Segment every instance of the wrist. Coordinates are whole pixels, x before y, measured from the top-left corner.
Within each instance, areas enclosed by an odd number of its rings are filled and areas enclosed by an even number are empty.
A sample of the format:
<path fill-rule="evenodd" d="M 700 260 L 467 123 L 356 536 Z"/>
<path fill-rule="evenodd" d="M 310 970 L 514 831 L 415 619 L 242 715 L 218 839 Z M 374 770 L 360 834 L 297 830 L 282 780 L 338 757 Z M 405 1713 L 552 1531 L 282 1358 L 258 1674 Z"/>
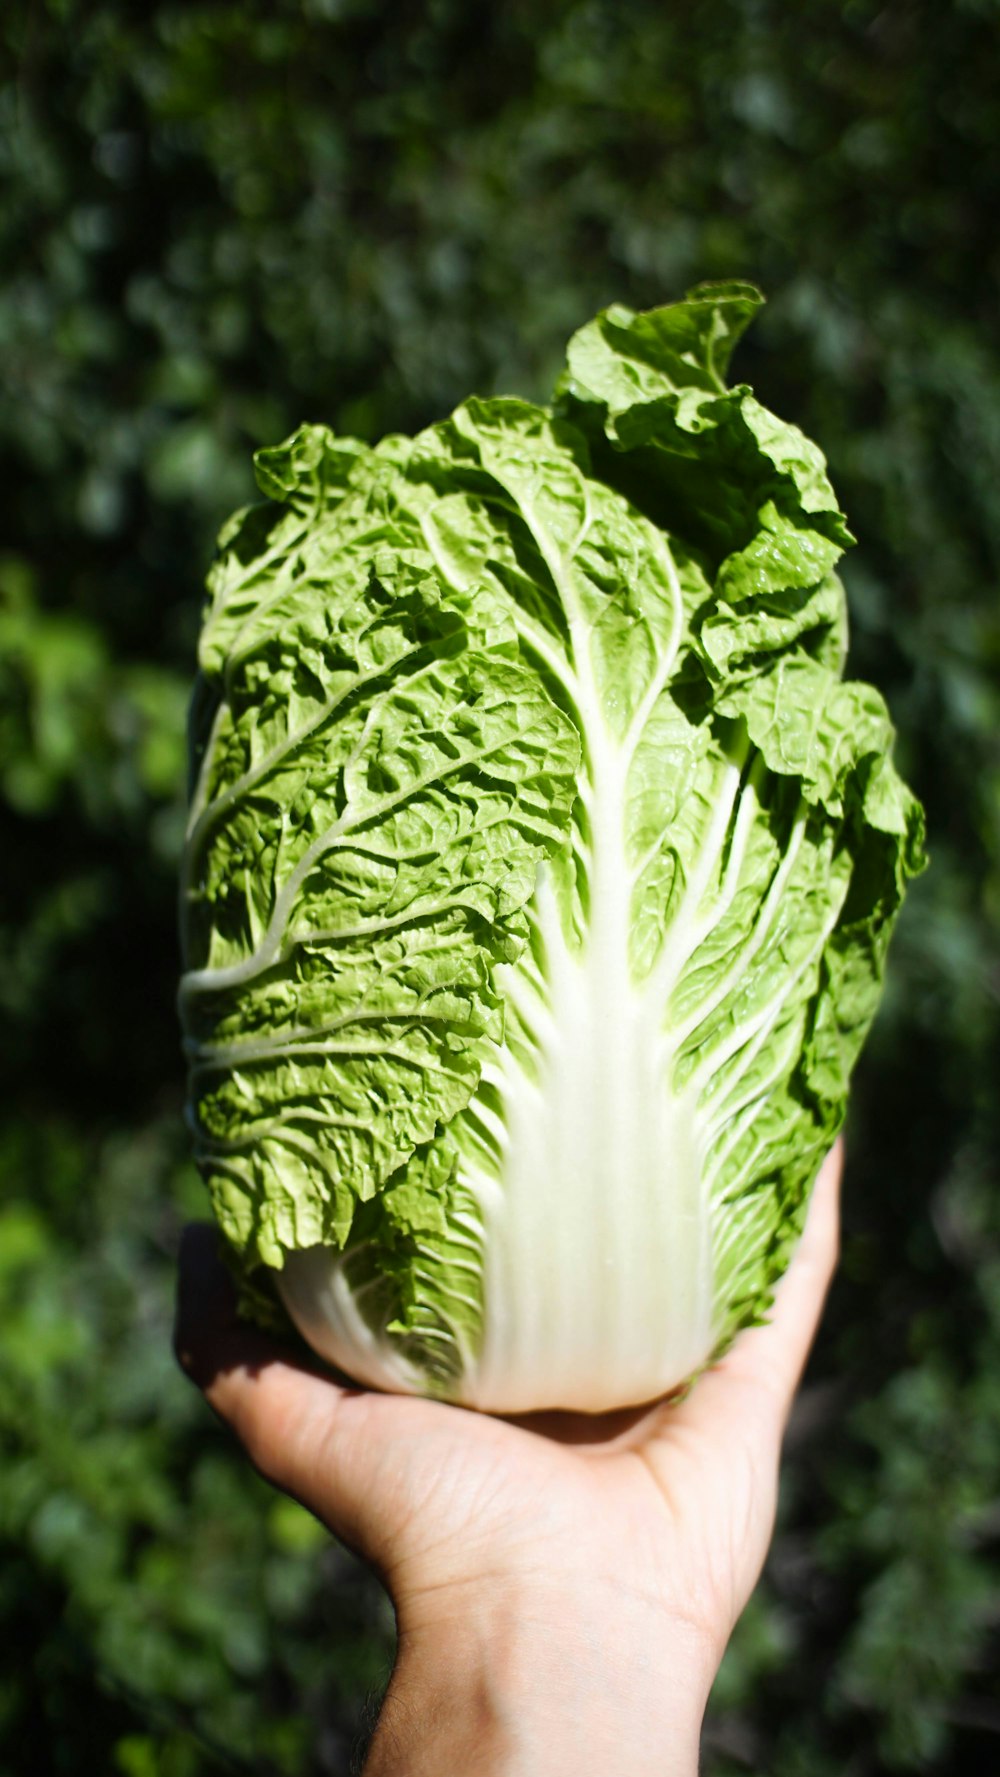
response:
<path fill-rule="evenodd" d="M 458 1769 L 469 1777 L 549 1777 L 617 1777 L 623 1769 L 637 1777 L 695 1777 L 701 1721 L 718 1659 L 706 1638 L 689 1625 L 673 1622 L 644 1604 L 583 1587 L 570 1593 L 521 1589 L 507 1579 L 498 1585 L 442 1589 L 400 1610 L 397 1661 L 365 1772 L 367 1777 L 427 1777 Z"/>

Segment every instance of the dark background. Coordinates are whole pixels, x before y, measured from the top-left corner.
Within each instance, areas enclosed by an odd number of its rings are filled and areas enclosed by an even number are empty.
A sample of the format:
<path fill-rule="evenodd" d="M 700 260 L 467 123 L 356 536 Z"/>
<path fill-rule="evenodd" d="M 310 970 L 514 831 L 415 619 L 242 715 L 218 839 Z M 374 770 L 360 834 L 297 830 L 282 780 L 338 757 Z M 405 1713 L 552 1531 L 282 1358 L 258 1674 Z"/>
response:
<path fill-rule="evenodd" d="M 391 1617 L 374 1584 L 300 1511 L 258 1484 L 173 1368 L 168 1347 L 173 1255 L 180 1222 L 205 1208 L 186 1151 L 173 987 L 183 719 L 205 569 L 215 528 L 252 490 L 250 451 L 312 418 L 369 438 L 436 419 L 471 390 L 545 396 L 568 333 L 611 299 L 651 306 L 705 277 L 753 277 L 772 300 L 735 366 L 769 404 L 820 440 L 860 544 L 847 563 L 855 672 L 880 684 L 900 725 L 899 761 L 928 806 L 933 861 L 901 922 L 888 996 L 857 1080 L 850 1131 L 843 1269 L 792 1432 L 774 1557 L 723 1666 L 705 1734 L 707 1777 L 863 1777 L 1000 1770 L 1000 1196 L 997 1181 L 1000 1063 L 1000 309 L 1000 8 L 995 1 L 761 0 L 426 0 L 13 1 L 0 23 L 0 796 L 0 1647 L 0 1772 L 169 1777 L 228 1771 L 310 1777 L 346 1771 L 363 1704 L 391 1654 Z"/>

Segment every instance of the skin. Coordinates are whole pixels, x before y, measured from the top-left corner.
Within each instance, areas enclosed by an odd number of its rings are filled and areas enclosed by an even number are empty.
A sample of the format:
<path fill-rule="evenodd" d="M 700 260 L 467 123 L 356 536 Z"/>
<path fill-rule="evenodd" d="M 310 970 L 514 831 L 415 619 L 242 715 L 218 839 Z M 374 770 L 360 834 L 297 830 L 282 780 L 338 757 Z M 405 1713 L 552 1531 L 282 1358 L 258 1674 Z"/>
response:
<path fill-rule="evenodd" d="M 183 1246 L 176 1345 L 179 1361 L 267 1479 L 302 1503 L 375 1568 L 393 1598 L 399 1635 L 396 1665 L 365 1770 L 367 1777 L 421 1777 L 460 1771 L 474 1777 L 673 1775 L 696 1773 L 703 1708 L 729 1636 L 759 1576 L 773 1531 L 782 1436 L 837 1259 L 840 1144 L 817 1179 L 807 1225 L 766 1326 L 747 1330 L 684 1399 L 597 1418 L 554 1413 L 507 1421 L 424 1400 L 379 1394 L 344 1385 L 236 1319 L 232 1292 L 208 1227 L 188 1229 Z"/>

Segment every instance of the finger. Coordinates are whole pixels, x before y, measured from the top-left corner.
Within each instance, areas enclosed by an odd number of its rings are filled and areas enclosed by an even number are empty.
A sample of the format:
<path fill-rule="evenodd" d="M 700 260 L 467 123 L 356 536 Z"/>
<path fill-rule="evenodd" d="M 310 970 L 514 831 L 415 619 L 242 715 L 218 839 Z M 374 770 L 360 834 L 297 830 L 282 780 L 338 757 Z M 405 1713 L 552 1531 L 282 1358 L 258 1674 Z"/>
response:
<path fill-rule="evenodd" d="M 182 1231 L 178 1263 L 178 1283 L 174 1333 L 174 1352 L 181 1369 L 207 1394 L 218 1373 L 236 1362 L 247 1365 L 265 1361 L 274 1353 L 275 1342 L 239 1316 L 234 1283 L 221 1255 L 219 1237 L 215 1228 L 205 1223 L 188 1224 Z"/>
<path fill-rule="evenodd" d="M 729 1362 L 730 1374 L 739 1379 L 752 1378 L 767 1385 L 774 1394 L 783 1418 L 787 1418 L 820 1323 L 839 1253 L 839 1205 L 843 1158 L 839 1140 L 827 1157 L 816 1180 L 804 1230 L 788 1270 L 776 1289 L 774 1305 L 767 1323 L 744 1334 L 733 1348 Z"/>
<path fill-rule="evenodd" d="M 675 1425 L 679 1420 L 703 1432 L 715 1429 L 725 1437 L 727 1426 L 732 1434 L 745 1439 L 748 1426 L 753 1426 L 762 1440 L 772 1442 L 777 1450 L 819 1323 L 838 1257 L 839 1229 L 839 1193 L 842 1168 L 842 1144 L 838 1142 L 827 1157 L 816 1180 L 803 1233 L 788 1270 L 776 1290 L 774 1306 L 766 1324 L 743 1331 L 729 1352 L 698 1381 L 690 1396 L 673 1411 Z"/>
<path fill-rule="evenodd" d="M 373 1452 L 364 1434 L 369 1397 L 362 1391 L 339 1385 L 332 1376 L 297 1360 L 289 1347 L 238 1317 L 235 1287 L 219 1253 L 218 1236 L 210 1226 L 195 1223 L 182 1234 L 174 1347 L 180 1366 L 202 1391 L 213 1410 L 234 1431 L 259 1473 L 319 1516 L 343 1540 L 365 1552 L 372 1506 Z"/>

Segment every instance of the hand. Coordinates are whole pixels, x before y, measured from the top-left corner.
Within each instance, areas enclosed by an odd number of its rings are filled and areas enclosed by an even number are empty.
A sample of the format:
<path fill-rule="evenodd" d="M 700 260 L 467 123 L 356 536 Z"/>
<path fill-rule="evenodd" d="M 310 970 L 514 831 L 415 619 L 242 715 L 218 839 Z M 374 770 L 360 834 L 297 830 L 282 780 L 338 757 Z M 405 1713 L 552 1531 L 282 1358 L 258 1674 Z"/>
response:
<path fill-rule="evenodd" d="M 376 1568 L 393 1598 L 399 1631 L 398 1660 L 366 1770 L 370 1775 L 468 1773 L 593 1777 L 696 1772 L 701 1715 L 726 1642 L 758 1578 L 774 1527 L 780 1442 L 837 1257 L 839 1143 L 819 1174 L 805 1231 L 766 1326 L 746 1331 L 685 1399 L 595 1418 L 556 1413 L 505 1421 L 439 1403 L 345 1387 L 235 1318 L 232 1291 L 208 1227 L 189 1229 L 183 1246 L 177 1356 L 265 1477 L 300 1501 Z"/>

